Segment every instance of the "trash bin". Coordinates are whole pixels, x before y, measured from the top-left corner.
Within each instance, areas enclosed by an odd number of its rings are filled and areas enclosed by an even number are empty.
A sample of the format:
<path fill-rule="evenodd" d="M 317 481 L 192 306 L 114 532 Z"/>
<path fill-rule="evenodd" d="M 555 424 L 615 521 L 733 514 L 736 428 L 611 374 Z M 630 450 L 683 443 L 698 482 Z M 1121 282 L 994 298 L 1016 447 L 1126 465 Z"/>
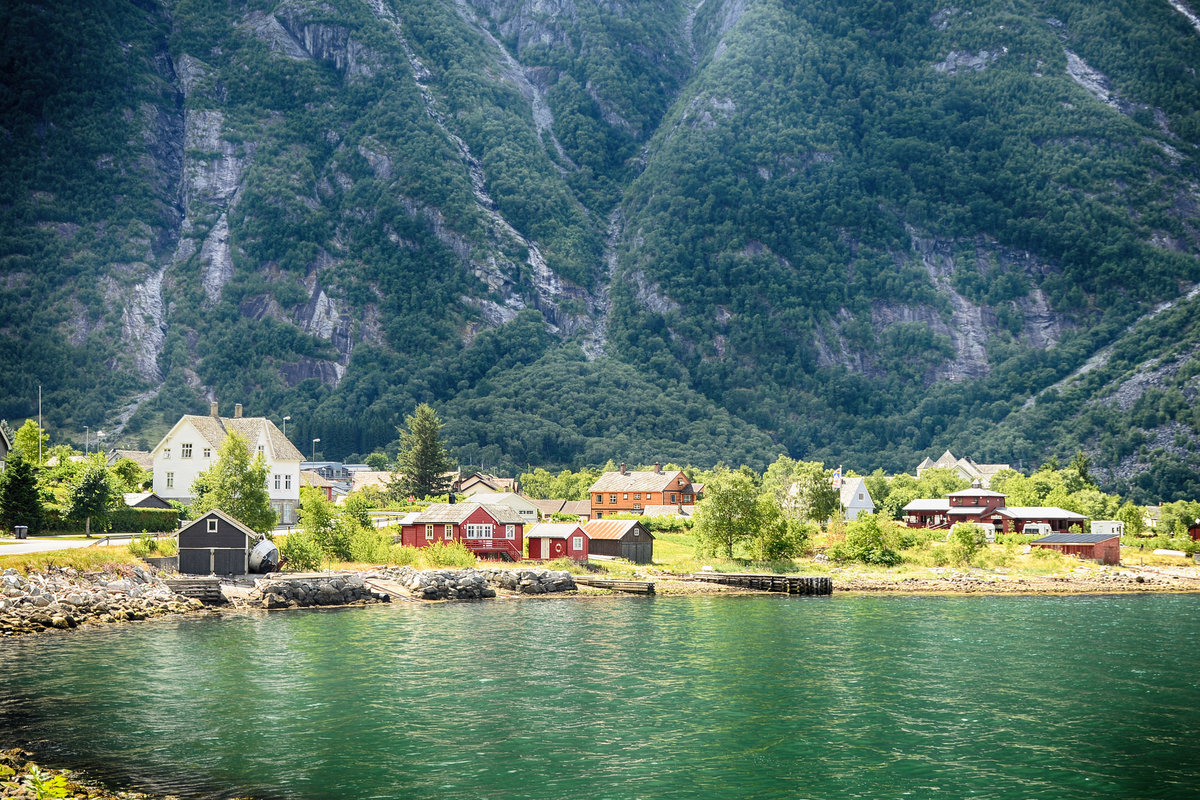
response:
<path fill-rule="evenodd" d="M 15 537 L 18 539 L 28 539 L 28 526 L 15 526 L 14 530 L 15 532 Z"/>

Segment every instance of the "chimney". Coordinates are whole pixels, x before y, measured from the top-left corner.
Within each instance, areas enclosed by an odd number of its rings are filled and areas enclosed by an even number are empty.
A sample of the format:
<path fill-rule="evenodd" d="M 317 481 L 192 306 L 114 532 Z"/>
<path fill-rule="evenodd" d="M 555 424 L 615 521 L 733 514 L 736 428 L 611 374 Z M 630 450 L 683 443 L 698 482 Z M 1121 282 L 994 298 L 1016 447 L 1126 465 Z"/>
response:
<path fill-rule="evenodd" d="M 623 474 L 622 475 L 626 474 L 626 465 L 623 461 L 620 466 L 620 474 Z"/>
<path fill-rule="evenodd" d="M 661 462 L 655 462 L 654 469 L 655 474 L 661 474 Z"/>
<path fill-rule="evenodd" d="M 218 411 L 218 404 L 215 400 L 210 403 L 210 416 L 214 417 L 214 418 L 219 416 Z"/>
<path fill-rule="evenodd" d="M 242 418 L 243 414 L 243 407 L 240 403 L 235 405 L 234 414 L 234 418 L 238 419 Z"/>

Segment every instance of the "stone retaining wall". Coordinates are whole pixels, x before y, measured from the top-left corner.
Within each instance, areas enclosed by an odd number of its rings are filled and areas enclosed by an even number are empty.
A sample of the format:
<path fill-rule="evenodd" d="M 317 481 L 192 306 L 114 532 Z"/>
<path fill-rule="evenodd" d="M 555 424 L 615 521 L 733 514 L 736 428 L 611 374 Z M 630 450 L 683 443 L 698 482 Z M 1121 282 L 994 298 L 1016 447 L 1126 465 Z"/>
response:
<path fill-rule="evenodd" d="M 494 598 L 498 589 L 526 594 L 540 594 L 574 590 L 576 586 L 569 573 L 564 571 L 513 569 L 419 570 L 410 567 L 382 569 L 378 576 L 399 584 L 415 598 L 431 600 Z"/>
<path fill-rule="evenodd" d="M 256 580 L 254 589 L 247 596 L 247 602 L 251 605 L 269 609 L 339 605 L 351 605 L 389 601 L 387 595 L 376 593 L 364 584 L 363 576 L 358 574 L 287 575 L 273 573 L 270 577 Z"/>
<path fill-rule="evenodd" d="M 23 576 L 13 569 L 6 569 L 0 577 L 0 636 L 10 636 L 52 629 L 70 629 L 84 623 L 110 623 L 137 620 L 169 613 L 182 613 L 203 609 L 201 602 L 175 595 L 163 582 L 138 566 L 120 565 L 112 572 L 81 573 L 74 569 L 52 567 L 43 572 Z"/>

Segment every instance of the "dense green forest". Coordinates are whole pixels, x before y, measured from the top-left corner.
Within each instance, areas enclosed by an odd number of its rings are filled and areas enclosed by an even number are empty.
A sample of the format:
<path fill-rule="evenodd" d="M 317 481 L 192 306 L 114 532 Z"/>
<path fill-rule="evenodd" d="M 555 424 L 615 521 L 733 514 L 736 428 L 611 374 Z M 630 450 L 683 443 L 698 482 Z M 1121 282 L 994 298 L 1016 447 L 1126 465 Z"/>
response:
<path fill-rule="evenodd" d="M 1197 327 L 1200 106 L 1200 32 L 1168 3 L 985 0 L 965 8 L 915 0 L 728 0 L 531 4 L 507 0 L 137 0 L 85 0 L 68 15 L 43 0 L 14 0 L 0 7 L 0 369 L 0 416 L 15 423 L 36 413 L 38 387 L 56 440 L 105 428 L 109 444 L 150 447 L 181 412 L 204 412 L 210 399 L 289 422 L 288 435 L 334 458 L 387 448 L 419 402 L 436 407 L 458 460 L 512 473 L 532 465 L 576 468 L 616 461 L 749 464 L 760 471 L 780 454 L 896 473 L 944 450 L 1026 468 L 1085 450 L 1102 485 L 1138 502 L 1200 497 L 1200 332 Z"/>

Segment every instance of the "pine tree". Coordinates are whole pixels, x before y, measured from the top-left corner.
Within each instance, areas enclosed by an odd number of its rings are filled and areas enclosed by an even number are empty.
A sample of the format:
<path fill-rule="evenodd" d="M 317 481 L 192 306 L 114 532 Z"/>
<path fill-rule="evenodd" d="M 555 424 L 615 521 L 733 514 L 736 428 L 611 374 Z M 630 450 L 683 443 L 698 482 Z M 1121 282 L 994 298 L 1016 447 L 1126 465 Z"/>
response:
<path fill-rule="evenodd" d="M 249 444 L 237 433 L 229 433 L 219 449 L 217 459 L 209 469 L 197 477 L 191 488 L 195 500 L 192 505 L 193 514 L 199 515 L 214 509 L 219 509 L 258 533 L 267 533 L 275 527 L 277 513 L 271 508 L 267 486 L 268 466 L 261 452 L 251 459 Z"/>
<path fill-rule="evenodd" d="M 447 492 L 451 481 L 447 474 L 455 469 L 455 463 L 440 441 L 441 422 L 433 408 L 423 402 L 415 410 L 413 415 L 405 417 L 408 430 L 398 429 L 401 441 L 397 462 L 398 477 L 392 484 L 398 488 L 401 496 L 411 496 L 422 498 L 439 495 Z"/>
<path fill-rule="evenodd" d="M 26 526 L 32 534 L 40 531 L 43 515 L 43 508 L 33 465 L 20 451 L 14 450 L 9 456 L 5 471 L 0 474 L 0 526 L 9 531 L 19 525 Z"/>
<path fill-rule="evenodd" d="M 79 481 L 72 489 L 70 501 L 70 517 L 85 520 L 85 533 L 89 537 L 93 517 L 104 519 L 115 494 L 110 475 L 101 457 L 91 461 L 85 469 Z"/>

